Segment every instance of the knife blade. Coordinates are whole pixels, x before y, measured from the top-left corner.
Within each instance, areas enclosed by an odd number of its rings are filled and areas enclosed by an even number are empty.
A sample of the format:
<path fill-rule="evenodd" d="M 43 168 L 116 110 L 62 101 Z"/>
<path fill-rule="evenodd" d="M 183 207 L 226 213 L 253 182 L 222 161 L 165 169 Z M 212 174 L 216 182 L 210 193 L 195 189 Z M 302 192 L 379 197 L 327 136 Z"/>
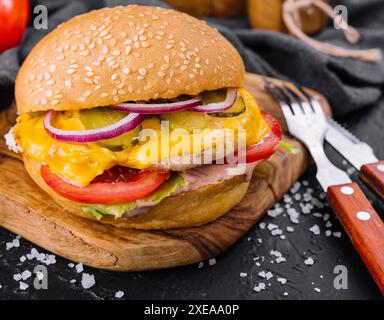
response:
<path fill-rule="evenodd" d="M 331 145 L 349 162 L 358 170 L 360 171 L 363 165 L 378 162 L 378 158 L 374 154 L 372 148 L 367 144 L 361 141 L 346 129 L 334 120 L 330 118 L 327 118 L 328 125 L 328 129 L 325 137 L 326 141 Z"/>
<path fill-rule="evenodd" d="M 349 162 L 359 171 L 359 176 L 366 186 L 372 190 L 383 203 L 384 201 L 384 161 L 379 161 L 372 149 L 369 145 L 361 141 L 346 129 L 331 118 L 327 118 L 328 126 L 325 136 L 326 141 L 331 145 Z"/>

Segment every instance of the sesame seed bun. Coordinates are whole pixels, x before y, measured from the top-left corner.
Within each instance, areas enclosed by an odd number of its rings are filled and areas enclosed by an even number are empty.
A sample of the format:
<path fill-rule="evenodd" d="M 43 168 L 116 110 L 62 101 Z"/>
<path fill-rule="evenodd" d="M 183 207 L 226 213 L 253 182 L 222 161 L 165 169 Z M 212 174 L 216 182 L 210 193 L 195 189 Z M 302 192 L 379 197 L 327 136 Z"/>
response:
<path fill-rule="evenodd" d="M 218 32 L 201 21 L 184 13 L 156 7 L 130 5 L 125 7 L 104 8 L 78 16 L 59 26 L 39 42 L 31 52 L 23 64 L 17 76 L 15 94 L 19 113 L 35 111 L 58 110 L 77 110 L 131 101 L 165 98 L 173 98 L 183 94 L 194 95 L 207 90 L 213 90 L 228 87 L 242 87 L 244 80 L 244 67 L 241 57 L 233 46 Z"/>
<path fill-rule="evenodd" d="M 120 228 L 129 228 L 145 230 L 157 230 L 175 228 L 191 227 L 206 224 L 219 218 L 238 204 L 247 192 L 249 185 L 245 175 L 234 176 L 229 179 L 213 184 L 207 185 L 200 188 L 169 197 L 165 199 L 158 204 L 150 208 L 148 212 L 134 217 L 123 217 L 116 219 L 107 216 L 98 221 Z M 24 163 L 28 173 L 39 187 L 47 193 L 61 206 L 67 211 L 75 215 L 92 220 L 97 220 L 82 210 L 82 204 L 62 197 L 53 191 L 45 182 L 41 176 L 40 171 L 41 164 L 33 161 L 24 156 Z"/>

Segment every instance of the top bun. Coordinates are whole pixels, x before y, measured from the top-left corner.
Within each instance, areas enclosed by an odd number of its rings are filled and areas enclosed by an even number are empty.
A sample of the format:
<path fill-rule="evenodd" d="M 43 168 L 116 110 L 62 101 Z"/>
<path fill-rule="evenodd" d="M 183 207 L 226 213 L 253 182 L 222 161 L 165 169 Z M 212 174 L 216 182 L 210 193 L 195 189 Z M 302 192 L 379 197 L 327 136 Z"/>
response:
<path fill-rule="evenodd" d="M 20 113 L 35 111 L 56 110 L 77 110 L 132 101 L 165 98 L 173 98 L 183 94 L 194 95 L 206 90 L 213 90 L 228 87 L 242 87 L 244 80 L 244 65 L 238 52 L 218 31 L 208 26 L 203 22 L 184 13 L 157 7 L 131 5 L 124 7 L 105 8 L 78 16 L 60 25 L 37 44 L 24 62 L 17 77 L 15 92 L 17 106 Z"/>

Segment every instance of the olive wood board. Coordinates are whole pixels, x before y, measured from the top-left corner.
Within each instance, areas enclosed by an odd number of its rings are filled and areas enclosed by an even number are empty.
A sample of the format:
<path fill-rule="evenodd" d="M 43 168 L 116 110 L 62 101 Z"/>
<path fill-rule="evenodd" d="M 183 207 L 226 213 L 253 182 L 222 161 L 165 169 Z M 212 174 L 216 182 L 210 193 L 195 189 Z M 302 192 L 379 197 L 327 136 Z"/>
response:
<path fill-rule="evenodd" d="M 280 149 L 268 160 L 262 162 L 255 169 L 249 189 L 241 203 L 217 220 L 204 226 L 160 231 L 142 231 L 118 228 L 72 215 L 61 208 L 45 193 L 39 189 L 28 175 L 19 156 L 7 150 L 4 139 L 0 139 L 0 172 L 2 173 L 0 183 L 0 225 L 41 247 L 65 258 L 97 268 L 118 271 L 137 271 L 173 267 L 195 263 L 216 256 L 224 251 L 232 245 L 257 222 L 272 205 L 286 192 L 305 170 L 308 164 L 308 154 L 298 141 L 285 134 L 283 139 L 298 148 L 299 152 L 294 154 L 285 152 Z M 274 115 L 285 127 L 280 109 L 269 95 L 262 90 L 262 77 L 254 74 L 246 74 L 246 88 L 255 96 L 260 108 Z M 2 137 L 14 123 L 16 114 L 14 105 L 0 113 L 0 133 Z M 325 110 L 329 115 L 329 106 L 324 98 L 320 97 Z"/>

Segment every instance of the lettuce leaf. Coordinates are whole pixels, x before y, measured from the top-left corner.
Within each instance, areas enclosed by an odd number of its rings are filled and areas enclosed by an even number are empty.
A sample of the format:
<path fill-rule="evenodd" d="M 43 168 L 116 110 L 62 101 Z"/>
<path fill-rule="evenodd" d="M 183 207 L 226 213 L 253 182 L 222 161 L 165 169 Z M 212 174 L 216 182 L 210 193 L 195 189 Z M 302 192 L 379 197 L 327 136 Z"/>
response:
<path fill-rule="evenodd" d="M 115 219 L 122 217 L 127 210 L 132 210 L 137 206 L 136 202 L 127 202 L 129 203 L 121 204 L 106 205 L 94 204 L 85 204 L 83 207 L 83 211 L 93 216 L 98 220 L 99 220 L 105 215 L 110 215 L 115 217 Z"/>
<path fill-rule="evenodd" d="M 279 145 L 280 148 L 289 153 L 296 154 L 301 150 L 295 147 L 291 144 L 282 140 Z"/>
<path fill-rule="evenodd" d="M 84 204 L 82 210 L 87 213 L 99 220 L 105 215 L 109 215 L 115 217 L 115 219 L 121 218 L 126 211 L 133 210 L 137 205 L 137 201 L 134 201 L 123 204 L 106 205 L 96 204 Z M 140 200 L 145 202 L 158 203 L 164 199 L 168 197 L 180 186 L 184 186 L 185 182 L 183 177 L 176 173 L 173 173 L 169 179 L 164 183 L 152 194 Z"/>

